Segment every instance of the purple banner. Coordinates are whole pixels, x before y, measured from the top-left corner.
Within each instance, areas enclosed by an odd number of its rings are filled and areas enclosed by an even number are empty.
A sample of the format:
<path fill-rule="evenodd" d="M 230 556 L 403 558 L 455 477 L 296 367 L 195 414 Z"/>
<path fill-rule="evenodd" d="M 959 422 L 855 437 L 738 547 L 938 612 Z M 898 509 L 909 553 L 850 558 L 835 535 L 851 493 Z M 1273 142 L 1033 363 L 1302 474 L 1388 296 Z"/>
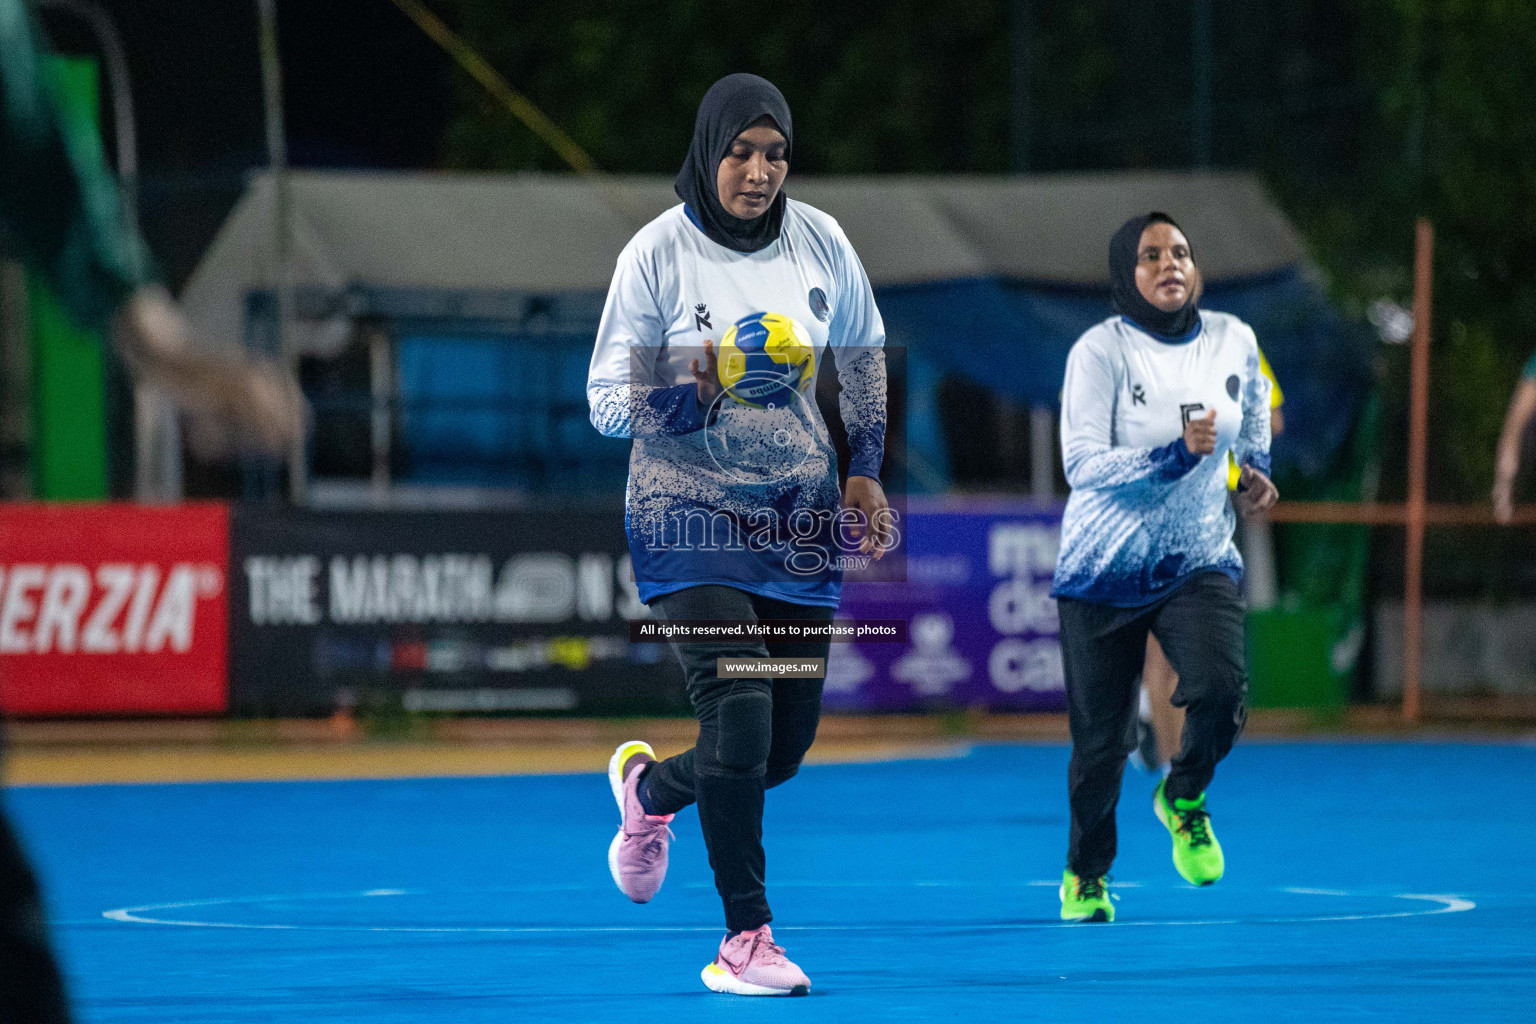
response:
<path fill-rule="evenodd" d="M 1059 542 L 1061 507 L 1019 500 L 979 499 L 923 501 L 913 498 L 899 539 L 906 549 L 906 582 L 854 582 L 845 586 L 839 617 L 854 619 L 906 619 L 910 624 L 910 644 L 832 644 L 824 703 L 829 710 L 882 711 L 973 707 L 996 711 L 1063 711 L 1065 706 L 1056 606 L 1049 595 Z"/>

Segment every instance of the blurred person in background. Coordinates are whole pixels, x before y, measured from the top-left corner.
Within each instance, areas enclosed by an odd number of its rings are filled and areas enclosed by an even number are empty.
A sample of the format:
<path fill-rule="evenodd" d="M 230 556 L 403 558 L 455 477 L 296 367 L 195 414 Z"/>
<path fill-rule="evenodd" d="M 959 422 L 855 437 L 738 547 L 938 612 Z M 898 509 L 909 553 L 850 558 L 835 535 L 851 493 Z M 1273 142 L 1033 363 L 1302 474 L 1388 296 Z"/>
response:
<path fill-rule="evenodd" d="M 620 254 L 588 374 L 591 421 L 605 436 L 633 438 L 625 522 L 640 595 L 659 620 L 830 622 L 840 599 L 841 569 L 824 565 L 809 573 L 790 567 L 783 526 L 794 532 L 793 548 L 822 560 L 840 551 L 827 529 L 843 508 L 856 511 L 853 535 L 861 553 L 878 558 L 887 542 L 887 502 L 879 481 L 886 419 L 884 328 L 862 265 L 836 221 L 783 194 L 793 141 L 790 111 L 778 88 L 757 76 L 735 73 L 716 82 L 703 98 L 676 191 L 684 201 L 643 228 Z M 641 740 L 620 745 L 609 764 L 609 780 L 622 820 L 609 851 L 610 870 L 620 890 L 637 904 L 650 901 L 664 880 L 673 815 L 695 802 L 728 931 L 701 979 L 713 991 L 747 995 L 806 995 L 811 981 L 774 940 L 766 891 L 762 826 L 765 791 L 794 777 L 818 730 L 822 678 L 721 678 L 717 658 L 826 659 L 829 642 L 744 639 L 673 643 L 700 726 L 695 747 L 661 762 Z M 805 366 L 798 387 L 810 393 L 822 354 L 835 353 L 852 461 L 840 496 L 837 457 L 814 401 L 786 394 L 782 403 L 751 407 L 722 389 L 720 345 L 727 345 L 726 366 L 747 351 L 791 353 Z"/>
<path fill-rule="evenodd" d="M 205 356 L 191 348 L 189 326 L 167 292 L 155 282 L 144 241 L 125 227 L 115 182 L 98 147 L 86 146 L 64 129 L 61 108 L 47 77 L 45 45 L 21 0 L 0 0 L 0 253 L 19 259 L 54 288 L 69 314 L 80 326 L 108 331 L 125 362 L 140 380 L 165 389 L 194 415 L 194 433 L 208 449 L 248 446 L 273 452 L 283 451 L 302 435 L 304 414 L 296 384 L 275 367 L 257 362 Z M 48 943 L 38 882 L 6 817 L 0 812 L 0 1020 L 45 1024 L 69 1019 L 60 970 Z"/>
<path fill-rule="evenodd" d="M 1522 451 L 1530 424 L 1536 416 L 1536 351 L 1523 367 L 1521 378 L 1509 404 L 1497 449 L 1495 479 L 1492 491 L 1495 519 L 1500 523 L 1510 523 L 1514 512 L 1514 488 L 1519 473 Z"/>
<path fill-rule="evenodd" d="M 1063 461 L 1070 489 L 1052 595 L 1057 601 L 1073 748 L 1068 778 L 1071 819 L 1068 860 L 1060 891 L 1062 920 L 1113 921 L 1114 909 L 1107 876 L 1116 852 L 1116 808 L 1137 710 L 1138 682 L 1146 657 L 1148 635 L 1155 635 L 1178 677 L 1172 703 L 1187 710 L 1181 750 L 1154 794 L 1154 812 L 1172 836 L 1174 867 L 1191 884 L 1210 885 L 1224 874 L 1224 858 L 1206 811 L 1206 789 L 1244 724 L 1247 679 L 1240 555 L 1233 541 L 1235 519 L 1227 491 L 1227 452 L 1242 466 L 1235 503 L 1245 514 L 1267 510 L 1279 496 L 1269 477 L 1270 397 L 1253 330 L 1233 316 L 1198 309 L 1199 279 L 1191 243 L 1168 215 L 1155 212 L 1127 220 L 1108 247 L 1115 316 L 1088 330 L 1070 350 L 1064 385 L 1061 424 Z"/>
<path fill-rule="evenodd" d="M 1141 770 L 1167 776 L 1171 771 L 1171 759 L 1179 752 L 1185 719 L 1184 709 L 1171 702 L 1179 679 L 1154 635 L 1149 634 L 1140 694 L 1132 763 Z M 1284 430 L 1283 393 L 1264 354 L 1259 350 L 1260 369 L 1270 384 L 1270 415 L 1271 437 L 1277 436 Z M 1241 468 L 1229 450 L 1228 457 L 1227 489 L 1235 497 L 1241 482 Z M 1253 553 L 1254 531 L 1259 523 L 1240 524 L 1246 543 L 1240 545 L 1247 560 Z"/>

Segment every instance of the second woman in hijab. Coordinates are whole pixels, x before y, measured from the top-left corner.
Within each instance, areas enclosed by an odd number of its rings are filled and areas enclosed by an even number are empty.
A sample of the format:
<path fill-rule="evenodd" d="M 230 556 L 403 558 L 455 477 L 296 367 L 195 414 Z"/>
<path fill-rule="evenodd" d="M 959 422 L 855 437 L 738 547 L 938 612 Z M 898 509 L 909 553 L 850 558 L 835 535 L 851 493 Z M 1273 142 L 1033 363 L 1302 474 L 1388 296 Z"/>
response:
<path fill-rule="evenodd" d="M 1228 451 L 1242 468 L 1235 503 L 1246 511 L 1263 511 L 1278 495 L 1268 478 L 1270 434 L 1269 390 L 1253 330 L 1232 315 L 1199 310 L 1200 281 L 1191 243 L 1169 216 L 1156 212 L 1126 221 L 1111 240 L 1109 258 L 1115 315 L 1090 329 L 1076 342 L 1068 358 L 1061 416 L 1062 455 L 1070 491 L 1052 594 L 1057 598 L 1073 747 L 1068 776 L 1071 816 L 1068 861 L 1060 893 L 1063 920 L 1113 921 L 1114 913 L 1107 877 L 1116 852 L 1116 809 L 1149 632 L 1157 638 L 1179 677 L 1172 703 L 1187 709 L 1182 748 L 1154 796 L 1154 813 L 1172 835 L 1174 867 L 1189 882 L 1205 886 L 1220 879 L 1226 866 L 1206 809 L 1206 789 L 1245 722 L 1246 674 L 1240 556 L 1232 541 L 1234 518 L 1226 487 Z"/>
<path fill-rule="evenodd" d="M 619 256 L 588 376 L 592 422 L 606 435 L 633 439 L 625 524 L 640 596 L 661 621 L 829 622 L 840 599 L 842 534 L 865 556 L 878 558 L 886 542 L 889 510 L 879 483 L 886 415 L 884 329 L 863 267 L 836 221 L 782 192 L 794 145 L 790 111 L 778 89 L 759 77 L 737 73 L 715 83 L 701 101 L 691 146 L 675 185 L 682 202 L 642 229 Z M 673 641 L 700 726 L 695 748 L 660 762 L 642 740 L 620 745 L 609 764 L 609 778 L 622 818 L 608 855 L 615 883 L 635 902 L 649 902 L 665 878 L 672 815 L 695 802 L 728 931 L 701 978 L 711 990 L 744 995 L 806 994 L 811 981 L 774 940 L 766 891 L 762 825 L 765 790 L 791 779 L 814 738 L 820 710 L 822 679 L 720 676 L 718 658 L 827 658 L 827 640 L 768 640 L 743 636 L 707 641 Z M 735 378 L 741 353 L 776 351 L 802 368 L 797 384 L 782 389 L 777 401 L 752 401 L 722 389 L 719 348 L 732 330 L 725 383 Z M 835 359 L 852 457 L 840 494 L 837 459 L 812 395 L 816 367 L 830 350 Z M 834 521 L 842 510 L 856 510 L 859 525 L 839 530 Z"/>

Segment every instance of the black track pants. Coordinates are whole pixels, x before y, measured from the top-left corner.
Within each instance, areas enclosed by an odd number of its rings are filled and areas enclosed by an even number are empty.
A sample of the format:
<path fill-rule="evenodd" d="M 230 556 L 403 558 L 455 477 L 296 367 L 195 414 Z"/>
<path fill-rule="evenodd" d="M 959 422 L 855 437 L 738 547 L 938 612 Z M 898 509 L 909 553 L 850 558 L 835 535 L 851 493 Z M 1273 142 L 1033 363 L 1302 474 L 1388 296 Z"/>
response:
<path fill-rule="evenodd" d="M 1124 609 L 1064 598 L 1057 603 L 1073 745 L 1068 778 L 1071 818 L 1068 866 L 1081 877 L 1106 875 L 1116 855 L 1116 810 L 1138 699 L 1137 683 L 1145 660 L 1147 632 L 1155 635 L 1179 677 L 1172 703 L 1187 710 L 1181 750 L 1173 760 L 1165 791 L 1169 799 L 1197 797 L 1210 784 L 1217 764 L 1227 755 L 1245 723 L 1247 682 L 1243 602 L 1236 583 L 1223 572 L 1196 575 L 1154 606 Z"/>
<path fill-rule="evenodd" d="M 700 726 L 695 747 L 650 767 L 644 780 L 652 809 L 657 813 L 673 813 L 696 801 L 702 830 L 729 931 L 752 930 L 772 920 L 766 897 L 762 822 L 765 790 L 793 778 L 814 739 L 820 716 L 822 679 L 720 679 L 715 672 L 717 657 L 826 658 L 830 644 L 826 639 L 799 642 L 748 640 L 713 643 L 673 643 Z M 834 609 L 775 600 L 723 585 L 692 587 L 657 599 L 650 606 L 662 620 L 740 620 L 794 619 L 830 621 Z"/>

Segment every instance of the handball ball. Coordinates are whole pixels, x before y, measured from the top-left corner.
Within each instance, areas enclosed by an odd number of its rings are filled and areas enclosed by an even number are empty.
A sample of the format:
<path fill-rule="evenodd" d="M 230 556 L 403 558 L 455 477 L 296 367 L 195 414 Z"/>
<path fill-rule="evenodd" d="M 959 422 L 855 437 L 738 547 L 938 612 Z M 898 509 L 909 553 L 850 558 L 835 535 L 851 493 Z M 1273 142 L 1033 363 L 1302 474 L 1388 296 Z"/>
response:
<path fill-rule="evenodd" d="M 735 322 L 726 332 L 719 346 L 718 371 L 722 387 L 736 402 L 759 408 L 783 408 L 795 399 L 791 392 L 802 391 L 814 381 L 816 369 L 813 343 L 803 326 L 790 317 L 778 313 L 764 312 L 750 315 Z"/>

